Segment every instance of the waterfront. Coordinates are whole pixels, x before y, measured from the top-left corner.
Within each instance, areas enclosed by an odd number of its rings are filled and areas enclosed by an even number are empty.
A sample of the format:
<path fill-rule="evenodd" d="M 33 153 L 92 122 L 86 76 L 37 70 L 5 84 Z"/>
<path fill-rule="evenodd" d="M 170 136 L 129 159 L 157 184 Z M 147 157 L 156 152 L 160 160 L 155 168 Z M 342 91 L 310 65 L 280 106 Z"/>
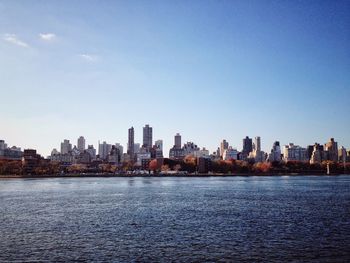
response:
<path fill-rule="evenodd" d="M 125 178 L 74 178 L 18 179 L 0 180 L 0 251 L 0 261 L 46 260 L 55 261 L 78 260 L 109 261 L 162 261 L 167 262 L 173 260 L 186 261 L 215 261 L 219 260 L 277 262 L 285 261 L 344 262 L 350 260 L 350 176 L 279 176 L 273 177 L 253 176 L 247 177 L 158 178 L 151 177 Z"/>

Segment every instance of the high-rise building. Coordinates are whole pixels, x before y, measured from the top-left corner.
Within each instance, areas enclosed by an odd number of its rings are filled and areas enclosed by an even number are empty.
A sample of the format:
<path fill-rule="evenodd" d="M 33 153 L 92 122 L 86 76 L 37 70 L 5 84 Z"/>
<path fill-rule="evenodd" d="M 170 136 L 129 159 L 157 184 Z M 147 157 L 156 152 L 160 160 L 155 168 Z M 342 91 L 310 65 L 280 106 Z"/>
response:
<path fill-rule="evenodd" d="M 252 139 L 247 136 L 243 139 L 243 146 L 242 153 L 246 155 L 249 155 L 250 151 L 251 153 L 253 149 L 252 143 Z"/>
<path fill-rule="evenodd" d="M 136 154 L 140 152 L 140 147 L 141 149 L 140 143 L 135 143 L 134 146 L 134 154 Z"/>
<path fill-rule="evenodd" d="M 331 161 L 337 162 L 338 160 L 338 147 L 337 142 L 334 141 L 334 138 L 331 138 L 330 141 L 325 144 L 325 151 L 329 152 L 328 153 L 328 157 L 327 159 Z"/>
<path fill-rule="evenodd" d="M 6 148 L 7 148 L 7 145 L 4 140 L 0 140 L 0 156 L 3 156 Z"/>
<path fill-rule="evenodd" d="M 123 154 L 123 150 L 124 150 L 123 146 L 119 143 L 116 143 L 115 146 L 119 151 L 120 156 L 124 155 Z"/>
<path fill-rule="evenodd" d="M 250 159 L 254 159 L 255 162 L 262 162 L 266 160 L 268 158 L 264 155 L 266 154 L 262 151 L 261 150 L 261 139 L 258 135 L 257 137 L 255 137 L 254 143 L 252 148 L 253 148 L 252 152 L 250 152 L 248 158 Z"/>
<path fill-rule="evenodd" d="M 150 149 L 152 146 L 152 127 L 150 127 L 147 123 L 145 127 L 143 127 L 143 147 L 147 148 L 145 149 Z"/>
<path fill-rule="evenodd" d="M 339 161 L 344 163 L 345 162 L 347 161 L 347 152 L 345 147 L 344 149 L 343 145 L 340 150 L 339 148 L 339 155 L 338 153 L 339 157 Z"/>
<path fill-rule="evenodd" d="M 323 146 L 318 143 L 315 143 L 313 146 L 312 152 L 310 158 L 309 157 L 309 146 L 307 152 L 307 156 L 310 161 L 311 164 L 315 163 L 319 163 L 323 161 L 325 157 L 324 148 Z"/>
<path fill-rule="evenodd" d="M 284 147 L 283 156 L 285 162 L 292 161 L 308 161 L 307 154 L 307 149 L 299 146 L 292 143 L 289 143 L 289 145 L 285 145 Z"/>
<path fill-rule="evenodd" d="M 229 145 L 229 144 L 225 139 L 221 142 L 220 147 L 220 154 L 222 158 L 223 156 L 223 154 L 226 149 L 228 149 Z"/>
<path fill-rule="evenodd" d="M 96 149 L 94 149 L 93 145 L 88 145 L 88 147 L 86 151 L 87 152 L 90 154 L 91 158 L 91 160 L 94 160 L 96 157 Z"/>
<path fill-rule="evenodd" d="M 230 146 L 229 148 L 224 150 L 223 155 L 223 160 L 233 160 L 231 159 L 237 160 L 238 158 L 238 151 Z"/>
<path fill-rule="evenodd" d="M 112 145 L 111 148 L 110 152 L 109 153 L 107 158 L 109 163 L 114 164 L 119 164 L 121 160 L 121 154 L 118 147 L 116 145 Z"/>
<path fill-rule="evenodd" d="M 155 146 L 156 148 L 161 150 L 162 152 L 163 150 L 163 140 L 156 140 L 155 142 Z"/>
<path fill-rule="evenodd" d="M 184 156 L 189 155 L 194 155 L 195 150 L 196 151 L 199 151 L 200 149 L 195 143 L 191 142 L 187 142 L 186 145 L 185 143 L 182 149 L 183 149 Z"/>
<path fill-rule="evenodd" d="M 181 147 L 181 135 L 178 133 L 177 133 L 174 138 L 174 145 L 175 149 L 180 149 Z"/>
<path fill-rule="evenodd" d="M 271 150 L 270 154 L 268 156 L 267 161 L 272 162 L 280 162 L 281 160 L 281 150 L 279 141 L 275 141 Z"/>
<path fill-rule="evenodd" d="M 260 152 L 261 150 L 261 140 L 260 136 L 257 136 L 256 138 L 255 136 L 254 149 L 256 152 Z"/>
<path fill-rule="evenodd" d="M 85 138 L 82 136 L 80 136 L 77 141 L 77 147 L 80 152 L 83 152 L 85 149 Z"/>
<path fill-rule="evenodd" d="M 127 154 L 129 155 L 132 161 L 134 159 L 134 155 L 135 151 L 134 146 L 135 148 L 134 143 L 134 128 L 132 127 L 128 129 L 128 137 Z"/>
<path fill-rule="evenodd" d="M 108 154 L 110 153 L 112 146 L 111 144 L 108 144 L 104 141 L 101 145 L 99 142 L 99 155 L 100 159 L 105 160 L 107 160 Z"/>
<path fill-rule="evenodd" d="M 163 158 L 163 140 L 157 140 L 156 139 L 155 144 L 151 149 L 150 151 L 151 153 L 151 157 L 154 158 Z"/>
<path fill-rule="evenodd" d="M 72 144 L 70 144 L 70 141 L 66 139 L 61 143 L 61 154 L 68 154 L 72 149 Z"/>

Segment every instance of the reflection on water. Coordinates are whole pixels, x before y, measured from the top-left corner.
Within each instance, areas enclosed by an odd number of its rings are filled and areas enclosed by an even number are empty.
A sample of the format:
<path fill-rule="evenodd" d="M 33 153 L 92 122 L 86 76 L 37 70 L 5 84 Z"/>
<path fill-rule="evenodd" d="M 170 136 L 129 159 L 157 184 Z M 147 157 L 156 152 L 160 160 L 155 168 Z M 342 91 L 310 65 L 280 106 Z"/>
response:
<path fill-rule="evenodd" d="M 48 260 L 53 261 L 81 260 L 106 261 L 168 261 L 172 260 L 185 261 L 215 261 L 219 260 L 247 262 L 255 261 L 272 262 L 290 261 L 337 262 L 345 262 L 350 260 L 350 176 L 319 176 L 292 177 L 219 177 L 197 178 L 88 178 L 19 179 L 0 181 L 0 261 Z"/>

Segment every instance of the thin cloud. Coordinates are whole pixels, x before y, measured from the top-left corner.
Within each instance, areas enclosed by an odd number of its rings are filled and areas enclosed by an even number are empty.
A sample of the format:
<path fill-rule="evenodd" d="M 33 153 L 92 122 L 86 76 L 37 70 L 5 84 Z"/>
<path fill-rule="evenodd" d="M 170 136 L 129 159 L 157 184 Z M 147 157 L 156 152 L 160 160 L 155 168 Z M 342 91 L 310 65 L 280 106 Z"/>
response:
<path fill-rule="evenodd" d="M 56 35 L 52 33 L 40 33 L 39 36 L 41 40 L 47 41 L 51 41 L 55 39 L 56 37 Z"/>
<path fill-rule="evenodd" d="M 28 47 L 30 46 L 26 43 L 22 41 L 14 34 L 5 34 L 3 38 L 6 41 L 15 45 L 23 47 Z"/>
<path fill-rule="evenodd" d="M 89 62 L 93 62 L 97 61 L 98 57 L 94 55 L 88 54 L 80 54 L 79 57 L 80 57 L 86 61 Z"/>

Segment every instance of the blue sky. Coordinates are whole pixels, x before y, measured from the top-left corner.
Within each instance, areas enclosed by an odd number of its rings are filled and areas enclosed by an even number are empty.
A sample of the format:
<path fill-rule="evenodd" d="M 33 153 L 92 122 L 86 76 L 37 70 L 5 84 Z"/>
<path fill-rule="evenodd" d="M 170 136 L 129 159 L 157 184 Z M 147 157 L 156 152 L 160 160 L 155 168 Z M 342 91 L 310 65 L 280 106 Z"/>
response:
<path fill-rule="evenodd" d="M 28 1 L 0 1 L 0 112 L 1 126 L 0 135 L 8 144 L 38 149 L 39 153 L 47 155 L 66 138 L 75 143 L 80 134 L 86 137 L 87 143 L 96 146 L 98 140 L 126 145 L 128 128 L 134 125 L 136 141 L 142 142 L 142 127 L 147 123 L 153 127 L 154 139 L 164 139 L 165 155 L 173 144 L 173 136 L 180 131 L 183 142 L 192 141 L 214 152 L 222 139 L 241 150 L 243 136 L 261 136 L 263 149 L 269 151 L 274 140 L 279 140 L 283 145 L 292 142 L 304 146 L 317 142 L 324 143 L 333 136 L 339 144 L 350 148 L 350 1 L 344 1 Z"/>

